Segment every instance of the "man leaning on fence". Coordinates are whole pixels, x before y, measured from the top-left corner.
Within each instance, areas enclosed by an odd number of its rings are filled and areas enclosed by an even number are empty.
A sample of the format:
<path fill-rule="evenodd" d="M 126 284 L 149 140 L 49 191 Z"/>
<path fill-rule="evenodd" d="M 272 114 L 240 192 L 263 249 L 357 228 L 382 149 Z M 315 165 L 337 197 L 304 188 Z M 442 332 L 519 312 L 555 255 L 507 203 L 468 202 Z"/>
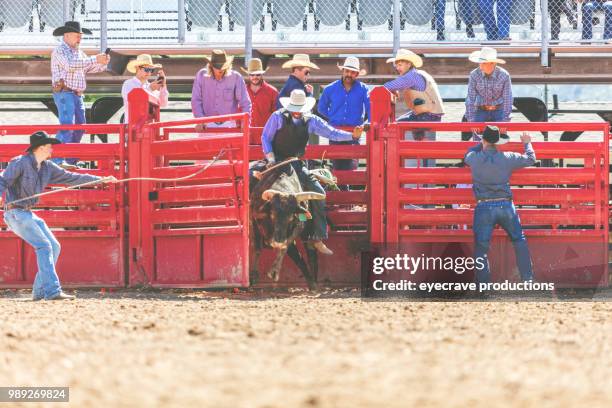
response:
<path fill-rule="evenodd" d="M 337 65 L 341 72 L 341 78 L 325 87 L 321 95 L 318 106 L 318 111 L 333 127 L 348 126 L 359 126 L 369 119 L 370 113 L 370 103 L 367 86 L 357 79 L 366 74 L 366 70 L 360 69 L 360 63 L 357 57 L 351 56 L 346 58 L 343 65 Z M 332 161 L 334 170 L 356 170 L 358 163 L 356 159 L 338 159 Z M 341 141 L 330 140 L 328 144 L 359 144 L 359 140 Z M 341 189 L 349 189 L 345 186 L 340 186 Z"/>
<path fill-rule="evenodd" d="M 76 185 L 95 181 L 113 183 L 118 180 L 111 176 L 105 178 L 86 174 L 80 174 L 64 170 L 50 160 L 52 153 L 52 145 L 60 143 L 57 139 L 50 137 L 43 131 L 34 133 L 30 137 L 30 145 L 26 150 L 25 154 L 12 159 L 0 177 L 0 205 L 2 201 L 2 195 L 6 191 L 6 199 L 4 209 L 4 220 L 8 228 L 34 248 L 36 255 L 38 270 L 34 280 L 33 289 L 33 300 L 59 300 L 74 299 L 74 296 L 65 294 L 62 290 L 56 270 L 56 266 L 60 252 L 60 245 L 53 233 L 42 219 L 32 212 L 32 207 L 36 206 L 39 199 L 33 196 L 42 193 L 48 184 L 61 184 Z"/>
<path fill-rule="evenodd" d="M 513 244 L 518 268 L 522 281 L 533 280 L 532 264 L 529 250 L 516 209 L 512 200 L 512 194 L 509 181 L 512 174 L 515 170 L 533 165 L 536 161 L 535 153 L 531 144 L 531 137 L 525 133 L 521 136 L 521 141 L 524 145 L 524 154 L 512 152 L 501 152 L 496 147 L 509 141 L 508 135 L 504 134 L 495 126 L 487 126 L 482 135 L 482 141 L 475 146 L 469 149 L 465 156 L 464 160 L 471 170 L 474 194 L 477 201 L 473 222 L 475 251 L 474 259 L 482 258 L 484 262 L 476 262 L 476 279 L 478 283 L 490 283 L 490 275 L 489 264 L 487 255 L 493 231 L 496 225 L 501 226 L 509 236 Z"/>
<path fill-rule="evenodd" d="M 89 57 L 79 48 L 83 34 L 91 35 L 92 33 L 89 29 L 81 27 L 79 22 L 73 21 L 67 21 L 64 26 L 56 28 L 53 32 L 53 36 L 64 36 L 51 55 L 52 84 L 54 101 L 57 107 L 60 124 L 82 124 L 86 122 L 86 116 L 84 102 L 84 92 L 86 88 L 86 74 L 104 71 L 110 60 L 110 56 L 102 53 Z M 84 133 L 82 130 L 61 130 L 56 134 L 57 139 L 63 143 L 79 143 Z M 53 161 L 65 168 L 74 169 L 77 163 L 77 158 L 71 158 L 63 159 L 57 158 Z"/>

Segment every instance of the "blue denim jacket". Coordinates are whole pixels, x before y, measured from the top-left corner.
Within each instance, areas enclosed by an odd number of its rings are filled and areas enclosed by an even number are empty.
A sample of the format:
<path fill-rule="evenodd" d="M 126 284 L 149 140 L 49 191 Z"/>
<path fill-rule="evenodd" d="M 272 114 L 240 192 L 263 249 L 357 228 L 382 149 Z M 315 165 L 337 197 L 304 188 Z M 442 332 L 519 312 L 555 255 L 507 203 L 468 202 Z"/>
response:
<path fill-rule="evenodd" d="M 531 143 L 524 144 L 525 154 L 521 154 L 513 152 L 501 152 L 494 148 L 488 148 L 483 151 L 483 144 L 479 144 L 469 149 L 464 158 L 465 163 L 471 168 L 473 183 L 473 190 L 477 200 L 483 199 L 506 198 L 511 199 L 512 197 L 509 181 L 513 171 L 517 169 L 533 165 L 536 161 L 536 156 Z"/>
<path fill-rule="evenodd" d="M 33 154 L 26 154 L 15 158 L 11 160 L 8 166 L 0 176 L 0 196 L 7 190 L 6 203 L 9 204 L 16 200 L 43 192 L 45 188 L 48 184 L 63 184 L 74 185 L 102 179 L 100 177 L 91 175 L 74 173 L 64 170 L 56 164 L 49 160 L 46 160 L 41 163 L 40 170 L 37 169 L 37 164 Z M 38 198 L 22 201 L 17 204 L 19 206 L 33 206 L 38 202 Z"/>

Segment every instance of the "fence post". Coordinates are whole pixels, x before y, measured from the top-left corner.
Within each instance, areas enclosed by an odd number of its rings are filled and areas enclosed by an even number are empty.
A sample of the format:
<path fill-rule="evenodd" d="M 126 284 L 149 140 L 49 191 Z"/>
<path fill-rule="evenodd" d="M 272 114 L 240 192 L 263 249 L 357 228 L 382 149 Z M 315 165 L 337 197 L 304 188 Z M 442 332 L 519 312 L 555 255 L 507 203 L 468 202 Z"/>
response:
<path fill-rule="evenodd" d="M 546 67 L 550 66 L 549 46 L 550 38 L 550 22 L 548 10 L 548 0 L 540 0 L 541 22 L 541 66 Z"/>
<path fill-rule="evenodd" d="M 394 0 L 393 5 L 393 54 L 395 55 L 398 51 L 400 47 L 400 25 L 401 27 L 400 20 L 400 0 Z"/>
<path fill-rule="evenodd" d="M 252 25 L 253 13 L 253 0 L 247 0 L 246 3 L 245 26 L 245 64 L 246 66 L 252 57 L 253 48 L 252 41 L 252 31 L 253 23 Z"/>
<path fill-rule="evenodd" d="M 71 16 L 70 15 L 70 6 L 71 0 L 63 0 L 63 5 L 62 12 L 63 20 L 64 22 L 72 20 Z"/>
<path fill-rule="evenodd" d="M 185 0 L 178 0 L 178 42 L 181 44 L 185 43 L 186 29 L 186 19 L 185 4 Z"/>
<path fill-rule="evenodd" d="M 107 47 L 108 24 L 108 5 L 107 0 L 100 0 L 100 48 L 101 52 L 105 51 Z"/>

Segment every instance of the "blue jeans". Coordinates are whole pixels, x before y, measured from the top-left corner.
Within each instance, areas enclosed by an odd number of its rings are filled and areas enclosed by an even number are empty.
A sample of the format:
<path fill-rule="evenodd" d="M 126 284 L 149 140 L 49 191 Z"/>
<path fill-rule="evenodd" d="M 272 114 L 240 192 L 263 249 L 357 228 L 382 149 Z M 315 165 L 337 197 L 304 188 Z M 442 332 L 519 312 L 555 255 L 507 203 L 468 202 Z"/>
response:
<path fill-rule="evenodd" d="M 438 34 L 438 40 L 443 40 L 444 33 L 445 29 L 445 8 L 446 0 L 434 0 L 434 17 L 435 27 Z"/>
<path fill-rule="evenodd" d="M 502 109 L 500 109 L 493 111 L 486 111 L 481 109 L 477 109 L 475 113 L 475 122 L 504 122 L 504 113 Z"/>
<path fill-rule="evenodd" d="M 487 36 L 487 40 L 492 41 L 505 39 L 509 37 L 510 25 L 510 12 L 512 4 L 512 0 L 477 0 L 480 14 Z M 493 9 L 493 3 L 497 1 L 497 19 L 495 16 Z"/>
<path fill-rule="evenodd" d="M 67 91 L 57 93 L 53 93 L 53 97 L 58 110 L 60 124 L 82 124 L 86 123 L 85 109 L 83 96 L 79 96 L 72 92 Z M 57 132 L 55 137 L 63 143 L 79 143 L 85 131 L 79 130 L 62 130 Z M 64 160 L 70 164 L 76 164 L 77 158 L 70 158 Z M 64 159 L 56 158 L 52 160 L 57 163 L 62 162 Z"/>
<path fill-rule="evenodd" d="M 38 269 L 33 286 L 33 299 L 51 298 L 61 292 L 61 288 L 55 266 L 59 257 L 61 247 L 59 243 L 44 221 L 33 212 L 19 209 L 14 209 L 4 212 L 4 218 L 5 222 L 12 231 L 35 249 L 37 259 Z"/>
<path fill-rule="evenodd" d="M 515 207 L 512 201 L 499 201 L 497 202 L 486 202 L 477 204 L 474 214 L 473 228 L 474 230 L 475 250 L 474 259 L 481 258 L 485 259 L 483 268 L 478 268 L 479 262 L 476 263 L 476 279 L 478 283 L 486 283 L 490 282 L 490 274 L 488 257 L 487 255 L 493 230 L 496 225 L 500 225 L 506 232 L 509 236 L 514 247 L 516 261 L 522 281 L 533 280 L 532 265 L 528 245 Z"/>
<path fill-rule="evenodd" d="M 395 120 L 398 122 L 409 122 L 413 121 L 422 122 L 441 122 L 442 116 L 429 113 L 415 114 L 411 110 Z M 436 141 L 436 132 L 427 130 L 415 130 L 413 131 L 406 131 L 404 135 L 404 140 L 421 140 Z M 436 163 L 435 159 L 423 159 L 421 163 L 420 159 L 404 159 L 404 167 L 435 167 Z M 411 186 L 406 188 L 412 188 Z"/>
<path fill-rule="evenodd" d="M 612 2 L 608 1 L 606 2 L 591 1 L 582 4 L 582 39 L 592 39 L 592 19 L 594 11 L 604 11 L 605 18 L 603 39 L 612 39 Z"/>

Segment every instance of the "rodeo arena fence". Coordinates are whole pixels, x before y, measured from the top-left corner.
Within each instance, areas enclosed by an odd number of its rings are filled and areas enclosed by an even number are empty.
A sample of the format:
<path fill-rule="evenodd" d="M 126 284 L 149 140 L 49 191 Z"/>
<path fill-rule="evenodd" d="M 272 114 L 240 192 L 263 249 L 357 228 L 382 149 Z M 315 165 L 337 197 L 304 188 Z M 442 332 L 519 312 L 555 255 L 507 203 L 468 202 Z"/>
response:
<path fill-rule="evenodd" d="M 125 0 L 11 0 L 0 3 L 0 42 L 4 49 L 22 50 L 28 47 L 47 47 L 56 43 L 51 33 L 66 20 L 77 20 L 93 30 L 94 35 L 83 39 L 84 45 L 90 47 L 99 44 L 103 51 L 108 45 L 145 48 L 149 45 L 187 45 L 216 44 L 218 48 L 245 50 L 248 60 L 254 47 L 260 49 L 314 46 L 321 48 L 373 47 L 390 44 L 397 50 L 400 43 L 450 45 L 473 44 L 510 40 L 514 43 L 540 45 L 543 52 L 554 42 L 604 43 L 612 37 L 612 3 L 598 0 L 573 1 L 569 0 L 280 0 L 153 0 L 149 1 Z"/>
<path fill-rule="evenodd" d="M 6 162 L 25 151 L 25 136 L 41 129 L 53 134 L 62 129 L 81 129 L 89 133 L 117 135 L 117 143 L 63 144 L 54 148 L 58 157 L 77 157 L 90 163 L 89 173 L 139 181 L 60 192 L 43 197 L 36 208 L 60 239 L 63 254 L 57 268 L 65 287 L 119 287 L 144 285 L 158 287 L 245 287 L 249 285 L 249 161 L 261 159 L 261 128 L 248 128 L 247 113 L 160 123 L 158 101 L 139 88 L 129 94 L 130 122 L 126 125 L 0 125 L 0 137 L 24 135 L 24 144 L 3 144 L 0 162 Z M 330 234 L 328 242 L 336 255 L 320 258 L 318 282 L 325 285 L 359 285 L 361 275 L 361 255 L 374 246 L 398 247 L 421 251 L 472 254 L 472 214 L 475 202 L 468 184 L 471 179 L 468 167 L 460 167 L 464 153 L 475 142 L 461 142 L 461 132 L 482 131 L 486 123 L 396 122 L 390 93 L 379 86 L 371 92 L 371 126 L 364 145 L 308 145 L 306 159 L 358 159 L 361 165 L 355 170 L 335 171 L 339 184 L 353 186 L 352 190 L 328 192 L 327 200 Z M 547 135 L 552 132 L 584 131 L 591 142 L 537 142 L 533 145 L 542 165 L 517 171 L 511 181 L 515 201 L 529 241 L 536 277 L 562 286 L 587 287 L 608 286 L 609 172 L 609 124 L 604 122 L 564 123 L 498 123 L 512 135 L 522 131 Z M 36 272 L 36 253 L 0 221 L 0 288 L 30 287 Z M 518 279 L 509 240 L 496 230 L 490 254 L 494 279 Z M 405 132 L 424 130 L 456 134 L 457 141 L 404 141 Z M 305 285 L 298 269 L 285 258 L 281 282 L 273 283 L 265 278 L 258 285 Z M 208 129 L 194 136 L 196 124 L 235 119 L 238 128 Z M 269 266 L 273 258 L 273 251 L 265 251 L 259 265 Z M 508 143 L 503 150 L 521 151 L 520 143 Z"/>

